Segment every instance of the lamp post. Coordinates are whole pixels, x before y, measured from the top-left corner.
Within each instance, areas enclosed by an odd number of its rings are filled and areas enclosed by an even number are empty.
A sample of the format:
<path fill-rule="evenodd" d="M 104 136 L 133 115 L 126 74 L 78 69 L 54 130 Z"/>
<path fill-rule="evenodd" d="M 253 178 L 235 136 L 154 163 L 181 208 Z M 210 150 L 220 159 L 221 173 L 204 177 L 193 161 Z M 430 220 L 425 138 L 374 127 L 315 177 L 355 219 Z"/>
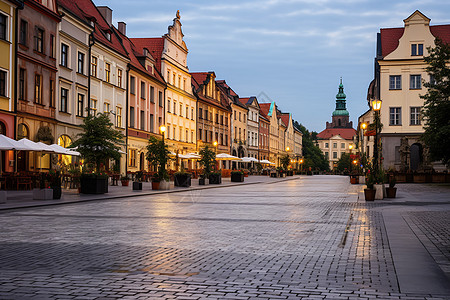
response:
<path fill-rule="evenodd" d="M 351 160 L 352 158 L 352 150 L 354 146 L 352 145 L 354 144 L 349 144 L 350 155 L 349 153 L 350 157 Z M 351 164 L 350 166 L 350 172 L 352 172 L 352 170 L 353 166 Z"/>
<path fill-rule="evenodd" d="M 302 174 L 303 166 L 303 159 L 300 159 L 301 171 Z"/>
<path fill-rule="evenodd" d="M 362 130 L 361 135 L 361 151 L 359 152 L 364 153 L 364 133 L 367 127 L 367 124 L 366 123 L 362 123 L 361 126 Z"/>
<path fill-rule="evenodd" d="M 214 141 L 213 144 L 215 151 L 216 156 L 217 154 L 217 148 L 218 142 L 216 141 Z M 215 166 L 217 171 L 218 167 L 217 164 L 218 164 L 216 160 L 214 161 L 216 161 Z"/>
<path fill-rule="evenodd" d="M 162 136 L 162 142 L 164 146 L 165 140 L 164 142 L 166 128 L 163 124 L 159 129 Z M 161 166 L 162 170 L 163 173 L 165 170 L 165 164 Z"/>
<path fill-rule="evenodd" d="M 375 135 L 374 156 L 374 169 L 377 173 L 378 170 L 379 164 L 379 157 L 378 140 L 379 116 L 379 112 L 381 108 L 382 101 L 378 99 L 372 99 L 371 102 L 372 109 L 374 110 L 375 131 Z"/>

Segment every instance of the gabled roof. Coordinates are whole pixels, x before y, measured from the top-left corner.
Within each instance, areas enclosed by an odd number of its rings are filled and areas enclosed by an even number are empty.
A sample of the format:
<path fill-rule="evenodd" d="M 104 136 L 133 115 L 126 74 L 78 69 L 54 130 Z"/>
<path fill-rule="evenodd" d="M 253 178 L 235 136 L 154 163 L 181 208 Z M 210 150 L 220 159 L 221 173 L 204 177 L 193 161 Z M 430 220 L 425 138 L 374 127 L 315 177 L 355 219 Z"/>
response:
<path fill-rule="evenodd" d="M 70 12 L 84 22 L 88 24 L 92 21 L 95 23 L 94 30 L 94 39 L 109 48 L 113 50 L 126 57 L 128 56 L 113 28 L 108 24 L 99 11 L 95 5 L 91 0 L 79 0 L 75 1 L 71 0 L 57 0 L 58 4 Z M 110 33 L 111 37 L 111 40 L 107 40 L 106 33 Z"/>
<path fill-rule="evenodd" d="M 164 48 L 164 39 L 163 37 L 160 37 L 156 38 L 130 38 L 130 39 L 133 43 L 138 51 L 143 54 L 144 48 L 146 48 L 147 49 L 155 60 L 157 69 L 161 74 L 161 63 L 162 55 Z"/>
<path fill-rule="evenodd" d="M 209 78 L 209 73 L 207 72 L 194 72 L 190 73 L 192 81 L 192 83 L 197 91 L 201 84 L 202 85 L 208 83 L 206 82 Z"/>
<path fill-rule="evenodd" d="M 130 60 L 130 64 L 135 68 L 144 73 L 148 76 L 152 77 L 158 81 L 165 85 L 165 81 L 158 70 L 154 70 L 154 72 L 153 73 L 146 69 L 140 62 L 138 58 L 138 57 L 142 57 L 144 54 L 138 50 L 132 41 L 127 37 L 118 31 L 117 32 L 122 39 L 122 43 L 124 47 L 128 54 L 128 56 Z M 155 61 L 153 57 L 149 54 L 147 54 L 151 60 Z"/>
<path fill-rule="evenodd" d="M 285 127 L 289 127 L 290 113 L 281 113 L 281 118 L 282 122 L 287 126 Z"/>
<path fill-rule="evenodd" d="M 238 97 L 238 96 L 231 88 L 226 82 L 225 80 L 216 80 L 216 83 L 221 86 L 225 88 L 225 89 L 229 89 L 230 95 L 233 96 Z"/>
<path fill-rule="evenodd" d="M 269 113 L 272 103 L 261 103 L 260 106 L 260 113 L 265 117 L 268 119 L 269 119 Z"/>
<path fill-rule="evenodd" d="M 194 94 L 196 95 L 197 99 L 202 101 L 208 104 L 227 110 L 229 110 L 229 105 L 227 101 L 221 97 L 216 100 L 205 96 L 202 90 L 202 86 L 207 85 L 211 79 L 212 74 L 215 78 L 215 74 L 212 70 L 211 72 L 194 72 L 190 73 L 191 77 L 191 81 L 194 88 Z"/>
<path fill-rule="evenodd" d="M 331 137 L 339 135 L 340 136 L 344 139 L 347 140 L 352 140 L 353 138 L 356 134 L 356 130 L 352 128 L 329 128 L 331 129 L 326 129 L 321 132 L 317 134 L 317 138 L 326 140 L 331 138 Z"/>

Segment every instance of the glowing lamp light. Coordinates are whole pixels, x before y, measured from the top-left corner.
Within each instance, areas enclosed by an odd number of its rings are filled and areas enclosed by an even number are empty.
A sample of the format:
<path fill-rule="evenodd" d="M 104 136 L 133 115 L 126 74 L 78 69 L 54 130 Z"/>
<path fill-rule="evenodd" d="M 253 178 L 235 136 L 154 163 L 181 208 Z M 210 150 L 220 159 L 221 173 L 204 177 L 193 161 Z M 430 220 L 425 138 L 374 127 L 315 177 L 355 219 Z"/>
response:
<path fill-rule="evenodd" d="M 217 146 L 218 144 L 217 140 L 216 142 L 215 140 L 213 143 L 214 146 Z"/>
<path fill-rule="evenodd" d="M 164 133 L 166 131 L 166 127 L 164 126 L 160 126 L 160 132 Z"/>
<path fill-rule="evenodd" d="M 353 145 L 351 143 L 349 146 L 350 151 L 351 150 L 353 149 Z"/>
<path fill-rule="evenodd" d="M 286 147 L 286 151 L 289 151 L 290 149 L 290 147 Z"/>
<path fill-rule="evenodd" d="M 374 99 L 371 101 L 372 109 L 375 111 L 379 111 L 381 108 L 382 101 L 378 99 Z"/>
<path fill-rule="evenodd" d="M 367 128 L 367 124 L 366 123 L 362 123 L 361 126 L 361 128 L 365 130 Z"/>

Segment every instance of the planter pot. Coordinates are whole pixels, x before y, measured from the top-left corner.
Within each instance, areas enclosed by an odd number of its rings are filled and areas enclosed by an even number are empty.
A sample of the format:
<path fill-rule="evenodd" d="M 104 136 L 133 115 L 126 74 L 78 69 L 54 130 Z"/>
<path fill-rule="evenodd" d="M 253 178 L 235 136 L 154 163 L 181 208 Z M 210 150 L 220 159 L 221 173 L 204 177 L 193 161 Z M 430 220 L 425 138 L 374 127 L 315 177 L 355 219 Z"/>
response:
<path fill-rule="evenodd" d="M 153 181 L 151 182 L 152 186 L 152 190 L 159 190 L 160 184 L 160 182 Z"/>
<path fill-rule="evenodd" d="M 206 183 L 206 179 L 204 178 L 199 178 L 199 185 L 205 185 Z"/>
<path fill-rule="evenodd" d="M 80 181 L 81 189 L 81 193 L 88 194 L 99 194 L 108 193 L 108 178 L 98 177 L 85 177 L 81 176 Z"/>
<path fill-rule="evenodd" d="M 184 187 L 190 187 L 191 185 L 191 175 L 190 173 L 187 173 L 183 174 L 175 174 L 174 179 L 174 184 L 175 186 Z"/>
<path fill-rule="evenodd" d="M 364 189 L 365 200 L 368 201 L 373 201 L 375 200 L 375 196 L 376 192 L 374 189 Z"/>
<path fill-rule="evenodd" d="M 375 192 L 376 190 L 375 199 L 378 200 L 382 200 L 384 197 L 384 185 L 382 184 L 375 184 L 374 187 Z"/>
<path fill-rule="evenodd" d="M 288 171 L 287 172 L 287 176 L 293 176 L 294 174 L 295 173 L 291 170 L 290 170 Z"/>
<path fill-rule="evenodd" d="M 221 178 L 222 180 L 221 174 L 211 174 L 209 177 L 209 184 L 221 184 L 222 182 Z"/>
<path fill-rule="evenodd" d="M 129 180 L 121 180 L 122 187 L 123 186 L 129 186 Z"/>
<path fill-rule="evenodd" d="M 432 177 L 432 182 L 435 183 L 445 183 L 445 174 L 433 174 Z"/>
<path fill-rule="evenodd" d="M 162 180 L 160 183 L 159 189 L 162 190 L 169 190 L 170 188 L 170 182 L 168 181 Z"/>
<path fill-rule="evenodd" d="M 142 182 L 133 182 L 133 190 L 142 190 Z"/>
<path fill-rule="evenodd" d="M 244 174 L 236 173 L 232 173 L 231 176 L 231 182 L 244 182 Z"/>
<path fill-rule="evenodd" d="M 358 182 L 361 184 L 365 183 L 365 176 L 361 175 L 362 176 L 358 176 Z"/>
<path fill-rule="evenodd" d="M 62 190 L 61 186 L 51 186 L 51 188 L 53 191 L 53 199 L 60 199 L 62 194 Z"/>
<path fill-rule="evenodd" d="M 47 188 L 43 189 L 33 189 L 33 199 L 36 200 L 52 200 L 53 198 L 53 189 Z"/>
<path fill-rule="evenodd" d="M 397 189 L 396 187 L 390 188 L 391 187 L 387 187 L 386 190 L 387 198 L 394 198 L 396 197 L 396 193 Z"/>

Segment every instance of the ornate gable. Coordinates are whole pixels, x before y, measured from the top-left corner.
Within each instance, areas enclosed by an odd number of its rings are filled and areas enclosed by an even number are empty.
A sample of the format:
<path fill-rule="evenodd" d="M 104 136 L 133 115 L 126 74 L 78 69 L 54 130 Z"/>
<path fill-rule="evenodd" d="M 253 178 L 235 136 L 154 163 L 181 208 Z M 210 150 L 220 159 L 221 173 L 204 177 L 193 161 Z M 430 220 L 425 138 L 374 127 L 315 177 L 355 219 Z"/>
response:
<path fill-rule="evenodd" d="M 176 18 L 173 19 L 173 24 L 168 27 L 168 31 L 167 36 L 172 40 L 179 46 L 185 50 L 188 51 L 187 47 L 184 41 L 183 40 L 184 35 L 181 28 L 182 25 L 180 21 L 180 16 L 179 9 L 176 14 Z"/>

